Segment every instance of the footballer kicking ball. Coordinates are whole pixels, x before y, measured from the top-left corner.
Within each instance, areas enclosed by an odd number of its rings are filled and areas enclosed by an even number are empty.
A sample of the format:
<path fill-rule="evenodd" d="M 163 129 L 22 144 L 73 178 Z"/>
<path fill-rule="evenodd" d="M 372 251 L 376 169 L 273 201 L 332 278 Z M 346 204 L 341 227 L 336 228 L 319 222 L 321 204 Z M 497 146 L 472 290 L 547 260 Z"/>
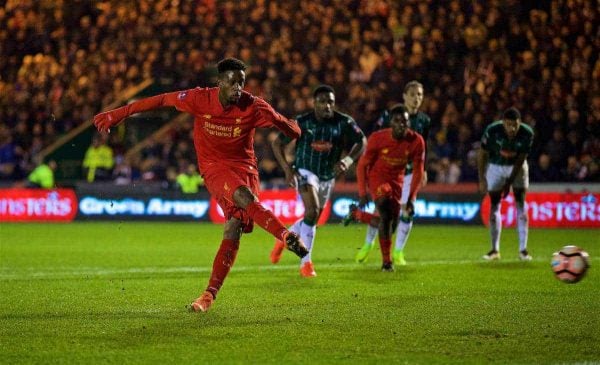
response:
<path fill-rule="evenodd" d="M 556 278 L 566 283 L 577 283 L 584 277 L 586 272 L 589 267 L 589 254 L 577 246 L 569 245 L 564 247 L 558 252 L 554 253 L 551 263 L 552 269 Z"/>

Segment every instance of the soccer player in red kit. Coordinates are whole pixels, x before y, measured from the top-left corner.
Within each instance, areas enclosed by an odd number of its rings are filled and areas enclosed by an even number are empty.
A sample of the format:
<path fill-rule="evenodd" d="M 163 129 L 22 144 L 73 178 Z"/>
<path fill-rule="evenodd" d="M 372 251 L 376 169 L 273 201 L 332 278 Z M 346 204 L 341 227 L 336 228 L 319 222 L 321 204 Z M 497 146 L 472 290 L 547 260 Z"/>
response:
<path fill-rule="evenodd" d="M 416 132 L 409 128 L 409 114 L 407 108 L 401 104 L 393 107 L 390 111 L 390 128 L 383 129 L 374 133 L 368 138 L 366 150 L 359 162 L 357 168 L 357 175 L 359 190 L 359 204 L 362 209 L 367 203 L 367 187 L 376 206 L 380 219 L 378 229 L 379 239 L 382 255 L 382 271 L 394 271 L 390 252 L 392 243 L 391 237 L 398 222 L 401 203 L 402 187 L 405 169 L 408 163 L 412 161 L 414 175 L 411 183 L 408 201 L 402 208 L 401 215 L 410 216 L 414 214 L 414 200 L 419 189 L 424 171 L 424 156 L 425 144 L 423 138 Z"/>
<path fill-rule="evenodd" d="M 302 132 L 296 122 L 277 113 L 267 102 L 244 91 L 246 64 L 234 58 L 226 58 L 218 63 L 218 86 L 211 88 L 198 88 L 162 94 L 138 100 L 123 107 L 98 114 L 94 118 L 94 124 L 100 132 L 107 132 L 125 118 L 133 114 L 162 107 L 172 106 L 195 116 L 193 138 L 200 171 L 204 178 L 207 189 L 218 202 L 226 216 L 223 239 L 213 263 L 212 271 L 207 288 L 192 304 L 192 310 L 206 312 L 212 304 L 236 258 L 242 233 L 252 232 L 254 222 L 286 244 L 287 248 L 302 258 L 309 253 L 298 235 L 289 231 L 275 215 L 260 204 L 257 197 L 259 186 L 257 163 L 253 147 L 255 127 L 275 127 L 291 138 L 298 138 Z"/>

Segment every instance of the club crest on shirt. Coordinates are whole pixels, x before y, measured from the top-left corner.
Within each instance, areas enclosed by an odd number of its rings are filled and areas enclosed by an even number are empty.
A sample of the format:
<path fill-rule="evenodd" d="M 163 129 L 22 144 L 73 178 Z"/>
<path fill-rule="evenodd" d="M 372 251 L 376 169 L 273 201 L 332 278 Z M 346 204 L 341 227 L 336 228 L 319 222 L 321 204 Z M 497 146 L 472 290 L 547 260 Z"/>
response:
<path fill-rule="evenodd" d="M 330 151 L 333 147 L 332 143 L 328 141 L 315 141 L 311 143 L 311 145 L 312 149 L 318 152 L 326 152 Z"/>
<path fill-rule="evenodd" d="M 517 154 L 517 152 L 503 149 L 504 150 L 500 150 L 500 155 L 505 158 L 511 158 L 516 156 Z"/>
<path fill-rule="evenodd" d="M 385 148 L 381 150 L 382 154 L 387 154 L 389 151 L 389 149 L 387 148 Z"/>
<path fill-rule="evenodd" d="M 177 95 L 177 99 L 180 100 L 184 100 L 187 96 L 187 91 L 183 91 L 181 92 Z"/>

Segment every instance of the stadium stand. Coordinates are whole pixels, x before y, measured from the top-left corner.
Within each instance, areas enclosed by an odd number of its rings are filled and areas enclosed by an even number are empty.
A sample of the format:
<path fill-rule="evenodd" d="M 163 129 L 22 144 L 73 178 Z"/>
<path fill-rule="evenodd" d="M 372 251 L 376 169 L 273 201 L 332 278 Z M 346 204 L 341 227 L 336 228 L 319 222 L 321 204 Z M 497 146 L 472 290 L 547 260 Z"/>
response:
<path fill-rule="evenodd" d="M 312 87 L 322 82 L 334 85 L 339 109 L 352 115 L 367 133 L 382 109 L 400 100 L 404 83 L 417 78 L 425 85 L 426 99 L 423 108 L 433 119 L 428 168 L 431 181 L 473 181 L 473 153 L 485 125 L 497 118 L 502 110 L 513 105 L 521 110 L 524 119 L 537 133 L 530 161 L 533 181 L 599 181 L 600 137 L 600 12 L 591 0 L 515 1 L 335 0 L 318 2 L 253 0 L 240 2 L 231 0 L 165 1 L 7 0 L 0 9 L 0 183 L 21 180 L 34 168 L 33 157 L 60 136 L 76 128 L 115 100 L 127 89 L 151 78 L 163 91 L 211 85 L 214 80 L 214 63 L 224 56 L 236 56 L 251 65 L 246 89 L 269 100 L 277 109 L 290 117 L 310 107 Z M 117 171 L 114 176 L 119 179 L 164 180 L 195 160 L 189 136 L 190 122 L 179 123 L 125 161 L 126 142 L 114 136 L 108 141 L 115 151 Z M 268 147 L 269 131 L 256 138 L 263 177 L 272 180 L 281 176 Z"/>

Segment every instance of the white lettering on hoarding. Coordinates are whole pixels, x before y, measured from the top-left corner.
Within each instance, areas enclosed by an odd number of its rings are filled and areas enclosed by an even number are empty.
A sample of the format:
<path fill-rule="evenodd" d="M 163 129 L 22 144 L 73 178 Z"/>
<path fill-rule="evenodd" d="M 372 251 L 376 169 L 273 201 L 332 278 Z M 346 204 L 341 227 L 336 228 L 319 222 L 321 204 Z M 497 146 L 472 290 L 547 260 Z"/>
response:
<path fill-rule="evenodd" d="M 415 210 L 415 216 L 419 217 L 436 218 L 461 219 L 464 221 L 470 221 L 476 216 L 479 211 L 480 204 L 476 202 L 471 203 L 467 202 L 442 202 L 428 201 L 421 199 L 417 199 L 414 204 Z"/>
<path fill-rule="evenodd" d="M 0 199 L 0 215 L 16 217 L 19 216 L 35 217 L 42 218 L 51 216 L 64 217 L 72 213 L 71 199 L 67 197 L 61 199 L 57 192 L 50 192 L 47 197 L 36 198 L 30 197 L 25 197 L 21 198 L 17 197 L 8 197 Z"/>
<path fill-rule="evenodd" d="M 268 209 L 272 211 L 274 215 L 278 217 L 291 218 L 299 218 L 303 216 L 305 210 L 304 206 L 302 202 L 298 200 L 278 199 L 265 199 L 260 202 Z"/>
<path fill-rule="evenodd" d="M 470 221 L 476 217 L 480 208 L 480 204 L 476 202 L 445 202 L 427 201 L 423 199 L 417 199 L 414 204 L 416 217 L 434 218 L 451 219 L 460 219 L 464 221 Z M 334 201 L 332 209 L 336 215 L 342 217 L 348 214 L 350 204 L 357 204 L 354 200 L 346 198 L 341 198 Z M 375 206 L 371 201 L 365 210 L 371 213 L 375 211 Z"/>
<path fill-rule="evenodd" d="M 203 217 L 208 209 L 209 205 L 208 201 L 186 201 L 174 200 L 176 201 L 165 200 L 158 198 L 152 198 L 148 204 L 146 212 L 149 215 L 174 215 L 178 216 L 185 215 L 189 215 L 195 218 Z"/>
<path fill-rule="evenodd" d="M 116 200 L 104 200 L 91 197 L 84 197 L 79 204 L 79 208 L 82 214 L 87 215 L 101 215 L 105 214 L 112 215 L 120 214 L 131 215 L 143 215 L 145 210 L 145 205 L 143 201 L 130 199 Z"/>
<path fill-rule="evenodd" d="M 566 221 L 567 222 L 573 222 L 600 221 L 600 204 L 591 203 L 569 202 L 527 202 L 527 209 L 531 220 L 538 221 L 548 221 L 555 220 L 558 222 Z M 516 208 L 511 206 L 508 210 L 516 210 Z"/>
<path fill-rule="evenodd" d="M 529 219 L 530 226 L 535 227 L 600 227 L 600 207 L 597 196 L 593 194 L 571 194 L 549 193 L 528 193 L 527 198 L 526 209 Z M 517 219 L 517 207 L 513 196 L 512 195 L 503 201 L 501 212 L 503 224 L 508 227 L 514 225 Z M 489 214 L 490 204 L 489 199 L 485 198 L 482 219 L 486 224 L 489 219 Z"/>
<path fill-rule="evenodd" d="M 205 215 L 209 205 L 208 201 L 196 200 L 184 201 L 186 200 L 168 200 L 160 198 L 151 198 L 147 205 L 143 200 L 137 200 L 128 198 L 120 200 L 114 199 L 99 199 L 87 196 L 80 200 L 80 210 L 83 215 L 137 215 L 180 216 L 191 216 L 195 218 L 199 218 Z"/>

